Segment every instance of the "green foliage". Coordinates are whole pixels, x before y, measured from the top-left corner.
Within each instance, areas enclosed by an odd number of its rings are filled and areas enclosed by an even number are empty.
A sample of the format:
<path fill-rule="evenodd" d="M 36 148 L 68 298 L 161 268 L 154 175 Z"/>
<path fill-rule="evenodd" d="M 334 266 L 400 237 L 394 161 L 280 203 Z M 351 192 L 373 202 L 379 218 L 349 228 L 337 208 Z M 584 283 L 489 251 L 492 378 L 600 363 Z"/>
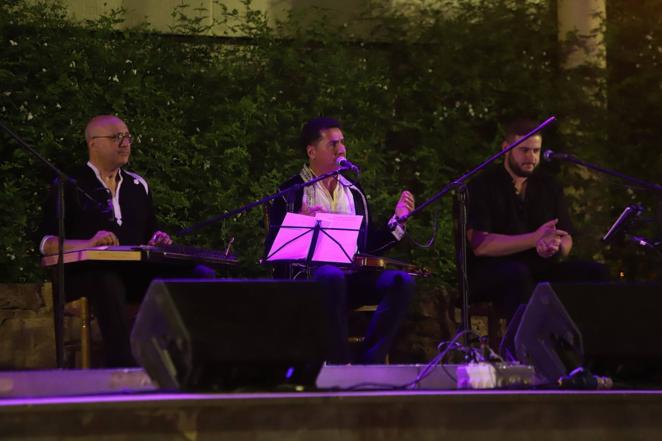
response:
<path fill-rule="evenodd" d="M 609 142 L 600 150 L 610 165 L 623 173 L 660 184 L 660 171 L 662 167 L 662 149 L 659 145 L 662 134 L 662 106 L 662 82 L 662 0 L 650 0 L 631 2 L 620 0 L 611 0 L 608 8 L 609 24 L 607 29 L 609 78 L 608 89 L 609 102 L 608 131 Z M 610 190 L 610 196 L 605 203 L 607 212 L 613 220 L 629 203 L 642 203 L 647 209 L 643 218 L 649 222 L 641 226 L 635 233 L 648 237 L 662 237 L 662 195 L 621 186 L 616 179 L 605 180 Z M 625 272 L 625 277 L 642 279 L 662 276 L 659 258 L 653 258 L 650 252 L 630 244 L 615 243 L 604 252 L 609 259 L 618 262 L 617 270 Z"/>
<path fill-rule="evenodd" d="M 498 149 L 500 122 L 521 112 L 541 119 L 553 113 L 568 127 L 580 126 L 582 131 L 550 129 L 546 136 L 551 145 L 566 145 L 579 155 L 597 156 L 605 146 L 606 120 L 604 105 L 593 97 L 604 82 L 606 72 L 591 66 L 565 72 L 559 67 L 562 50 L 557 42 L 554 7 L 544 2 L 520 2 L 501 0 L 427 2 L 404 10 L 393 10 L 375 2 L 365 13 L 361 28 L 350 41 L 323 12 L 272 23 L 246 0 L 241 11 L 224 8 L 219 19 L 232 37 L 200 37 L 209 27 L 184 4 L 173 11 L 175 35 L 156 34 L 147 23 L 121 31 L 122 9 L 86 23 L 71 23 L 59 3 L 15 0 L 0 5 L 0 118 L 65 171 L 82 162 L 86 154 L 81 132 L 90 116 L 110 112 L 123 118 L 137 137 L 130 168 L 145 176 L 152 186 L 162 223 L 171 232 L 273 193 L 279 183 L 299 170 L 305 158 L 295 142 L 302 122 L 321 113 L 342 119 L 351 158 L 364 167 L 361 179 L 378 219 L 390 216 L 400 190 L 409 188 L 421 202 Z M 0 196 L 4 222 L 0 225 L 1 281 L 20 281 L 40 279 L 34 234 L 51 173 L 30 155 L 2 137 L 2 192 Z M 451 204 L 448 196 L 410 222 L 410 235 L 421 242 L 431 234 L 434 211 L 440 214 L 440 232 L 434 247 L 424 251 L 406 243 L 393 254 L 432 269 L 437 280 L 454 283 Z M 184 241 L 220 249 L 232 236 L 246 276 L 267 274 L 257 263 L 263 248 L 262 210 L 258 209 L 204 230 Z M 588 227 L 589 240 L 579 246 L 580 254 L 597 254 L 597 229 L 610 221 L 604 209 L 599 220 L 585 218 L 596 203 L 575 203 L 575 209 Z M 574 174 L 568 178 L 577 190 L 595 177 Z M 632 165 L 642 147 L 633 145 Z M 661 161 L 648 149 L 646 160 Z"/>

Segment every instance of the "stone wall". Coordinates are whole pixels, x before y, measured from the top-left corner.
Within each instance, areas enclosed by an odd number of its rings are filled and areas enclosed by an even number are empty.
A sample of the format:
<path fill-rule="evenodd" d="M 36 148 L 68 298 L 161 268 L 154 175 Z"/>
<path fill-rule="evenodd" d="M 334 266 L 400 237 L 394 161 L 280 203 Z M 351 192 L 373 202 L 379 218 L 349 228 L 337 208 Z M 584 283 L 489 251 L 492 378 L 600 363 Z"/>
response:
<path fill-rule="evenodd" d="M 50 283 L 42 284 L 0 284 L 0 369 L 4 370 L 19 369 L 42 369 L 55 367 L 54 334 L 52 309 L 52 288 Z"/>
<path fill-rule="evenodd" d="M 0 370 L 37 369 L 47 369 L 56 367 L 54 337 L 52 283 L 37 284 L 0 284 Z M 453 294 L 448 292 L 447 287 L 435 287 L 427 286 L 422 282 L 417 296 L 411 307 L 410 314 L 402 327 L 392 349 L 390 356 L 392 363 L 424 363 L 437 354 L 436 347 L 440 341 L 450 339 L 455 332 L 455 324 L 450 314 L 453 309 L 448 303 L 448 298 L 453 298 Z M 80 340 L 80 321 L 66 314 L 64 328 L 65 347 L 67 342 Z M 65 365 L 71 367 L 79 365 L 78 353 L 65 351 Z M 98 329 L 93 321 L 92 332 L 92 340 L 97 343 L 101 341 Z M 100 360 L 93 360 L 93 366 Z"/>

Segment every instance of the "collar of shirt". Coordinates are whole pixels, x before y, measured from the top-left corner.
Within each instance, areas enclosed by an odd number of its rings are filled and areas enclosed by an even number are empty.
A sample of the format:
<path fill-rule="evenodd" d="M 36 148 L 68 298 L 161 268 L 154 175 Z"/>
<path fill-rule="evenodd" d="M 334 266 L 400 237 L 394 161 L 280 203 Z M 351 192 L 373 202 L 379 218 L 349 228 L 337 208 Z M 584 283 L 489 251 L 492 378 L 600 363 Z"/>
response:
<path fill-rule="evenodd" d="M 121 169 L 118 170 L 118 174 L 117 185 L 116 190 L 114 196 L 113 196 L 111 191 L 102 178 L 99 170 L 88 160 L 87 166 L 91 168 L 94 172 L 96 176 L 99 181 L 107 190 L 110 196 L 110 200 L 113 210 L 115 220 L 118 225 L 122 226 L 122 214 L 121 207 L 119 202 L 119 198 L 121 187 L 123 180 L 123 174 Z"/>

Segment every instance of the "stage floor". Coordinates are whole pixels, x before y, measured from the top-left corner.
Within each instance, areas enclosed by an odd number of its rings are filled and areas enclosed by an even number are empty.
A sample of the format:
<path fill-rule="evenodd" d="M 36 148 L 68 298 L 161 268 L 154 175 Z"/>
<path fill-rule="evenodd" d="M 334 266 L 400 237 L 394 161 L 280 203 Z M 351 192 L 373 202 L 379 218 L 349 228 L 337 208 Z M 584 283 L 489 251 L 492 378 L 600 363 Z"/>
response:
<path fill-rule="evenodd" d="M 443 390 L 256 393 L 162 393 L 146 382 L 142 370 L 99 371 L 47 371 L 0 373 L 0 392 L 4 391 L 4 398 L 0 398 L 0 440 L 49 440 L 62 439 L 91 440 L 320 440 L 509 440 L 662 440 L 662 390 L 566 391 L 507 390 L 473 391 Z M 9 380 L 16 386 L 22 382 L 46 385 L 44 374 L 50 374 L 52 389 L 76 390 L 76 377 L 81 391 L 96 381 L 98 386 L 116 386 L 113 393 L 83 393 L 76 395 L 8 396 Z M 110 383 L 104 383 L 102 373 L 111 378 L 116 374 Z M 71 382 L 67 389 L 63 375 Z"/>

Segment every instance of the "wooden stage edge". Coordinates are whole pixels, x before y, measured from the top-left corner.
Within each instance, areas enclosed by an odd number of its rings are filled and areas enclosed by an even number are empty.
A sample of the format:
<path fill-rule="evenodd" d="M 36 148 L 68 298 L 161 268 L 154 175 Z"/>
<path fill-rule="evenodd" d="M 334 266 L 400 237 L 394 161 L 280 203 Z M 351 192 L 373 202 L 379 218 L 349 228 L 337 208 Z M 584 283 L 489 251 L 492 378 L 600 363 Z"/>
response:
<path fill-rule="evenodd" d="M 498 440 L 662 440 L 662 390 L 558 391 L 519 390 L 515 391 L 456 391 L 444 390 L 270 393 L 163 393 L 157 390 L 139 390 L 129 393 L 130 388 L 120 389 L 126 392 L 57 396 L 0 398 L 0 440 L 63 439 L 90 440 L 320 440 Z M 78 371 L 82 382 L 88 381 L 84 377 L 100 373 Z M 51 375 L 52 383 L 58 383 L 58 370 Z M 38 373 L 21 372 L 25 380 Z M 139 375 L 130 380 L 136 385 Z"/>

